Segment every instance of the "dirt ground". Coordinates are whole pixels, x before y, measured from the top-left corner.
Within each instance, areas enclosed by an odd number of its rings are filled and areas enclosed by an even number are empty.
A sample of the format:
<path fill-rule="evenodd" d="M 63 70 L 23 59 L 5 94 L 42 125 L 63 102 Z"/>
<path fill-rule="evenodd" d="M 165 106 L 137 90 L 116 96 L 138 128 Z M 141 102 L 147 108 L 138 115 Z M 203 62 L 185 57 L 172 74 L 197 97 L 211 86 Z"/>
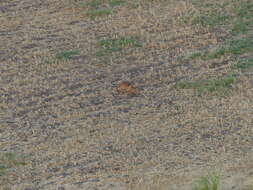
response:
<path fill-rule="evenodd" d="M 180 24 L 178 18 L 195 6 L 189 1 L 130 1 L 122 5 L 113 7 L 113 13 L 106 16 L 91 18 L 86 14 L 89 8 L 80 0 L 0 0 L 0 154 L 11 152 L 24 158 L 25 165 L 10 168 L 4 175 L 0 175 L 0 189 L 31 190 L 73 190 L 77 189 L 104 190 L 146 189 L 159 190 L 182 190 L 191 189 L 192 184 L 197 177 L 204 175 L 206 171 L 217 170 L 221 173 L 221 190 L 249 190 L 253 184 L 253 72 L 250 68 L 244 73 L 238 72 L 239 77 L 231 87 L 231 94 L 224 96 L 218 96 L 211 93 L 199 95 L 192 89 L 179 89 L 174 86 L 180 82 L 202 80 L 221 77 L 232 72 L 231 66 L 235 57 L 229 55 L 210 60 L 192 59 L 182 59 L 187 55 L 198 50 L 204 50 L 217 45 L 232 37 L 225 26 L 213 28 Z M 104 56 L 98 56 L 97 52 L 101 49 L 98 42 L 104 39 L 131 36 L 139 36 L 140 47 L 128 45 L 119 51 L 109 52 Z M 140 92 L 138 96 L 118 95 L 115 89 L 118 83 L 125 80 L 131 82 Z M 71 59 L 58 59 L 54 56 L 65 51 L 78 51 Z M 240 59 L 253 55 L 252 51 L 235 56 Z M 253 34 L 247 34 L 253 40 Z M 138 6 L 134 2 L 141 2 Z"/>

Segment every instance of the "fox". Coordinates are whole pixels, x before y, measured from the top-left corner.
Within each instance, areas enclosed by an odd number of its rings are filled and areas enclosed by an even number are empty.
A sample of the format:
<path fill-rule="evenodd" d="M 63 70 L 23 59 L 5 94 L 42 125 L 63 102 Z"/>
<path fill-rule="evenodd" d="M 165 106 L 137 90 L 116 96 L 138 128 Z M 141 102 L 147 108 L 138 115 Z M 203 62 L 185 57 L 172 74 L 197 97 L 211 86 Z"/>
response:
<path fill-rule="evenodd" d="M 131 82 L 125 81 L 120 82 L 117 86 L 116 89 L 116 90 L 118 94 L 124 94 L 133 96 L 138 95 L 139 95 L 139 90 L 130 83 Z"/>

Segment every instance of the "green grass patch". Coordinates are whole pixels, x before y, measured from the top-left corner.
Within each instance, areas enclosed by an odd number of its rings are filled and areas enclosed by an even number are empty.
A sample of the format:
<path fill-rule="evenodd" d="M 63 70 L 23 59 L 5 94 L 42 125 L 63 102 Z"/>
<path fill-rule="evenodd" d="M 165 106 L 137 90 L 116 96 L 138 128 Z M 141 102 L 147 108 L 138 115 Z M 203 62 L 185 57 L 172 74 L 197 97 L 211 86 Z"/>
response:
<path fill-rule="evenodd" d="M 195 7 L 187 12 L 179 19 L 181 23 L 186 24 L 199 25 L 204 26 L 208 26 L 212 27 L 221 25 L 229 27 L 232 34 L 244 33 L 248 31 L 252 28 L 253 24 L 253 1 L 247 0 L 233 0 L 225 2 L 214 2 L 206 1 L 194 0 L 190 2 Z"/>
<path fill-rule="evenodd" d="M 97 17 L 99 17 L 109 15 L 113 12 L 112 11 L 111 9 L 93 9 L 95 10 L 90 10 L 87 12 L 87 16 L 88 16 L 93 19 Z"/>
<path fill-rule="evenodd" d="M 242 38 L 240 39 L 232 40 L 228 42 L 228 48 L 227 48 L 230 53 L 235 54 L 240 54 L 251 51 L 252 49 L 253 51 L 253 42 L 251 38 Z"/>
<path fill-rule="evenodd" d="M 253 58 L 251 58 L 243 62 L 234 64 L 233 66 L 232 64 L 232 68 L 235 69 L 245 70 L 253 67 Z"/>
<path fill-rule="evenodd" d="M 240 55 L 248 52 L 253 51 L 253 43 L 252 39 L 248 38 L 242 38 L 240 39 L 230 40 L 225 43 L 224 45 L 217 48 L 213 50 L 205 52 L 195 52 L 186 57 L 186 59 L 195 59 L 199 58 L 204 60 L 208 60 L 218 58 L 225 55 L 229 54 L 230 55 Z"/>
<path fill-rule="evenodd" d="M 78 53 L 80 52 L 74 51 L 66 51 L 58 53 L 57 53 L 55 57 L 56 59 L 61 60 L 69 60 L 73 58 L 73 56 L 80 54 Z"/>
<path fill-rule="evenodd" d="M 199 95 L 209 93 L 220 96 L 229 95 L 227 94 L 231 91 L 231 87 L 234 82 L 235 84 L 236 78 L 234 75 L 229 75 L 218 79 L 204 80 L 193 82 L 186 81 L 180 82 L 176 85 L 177 88 L 186 89 L 194 89 L 197 93 Z"/>
<path fill-rule="evenodd" d="M 191 53 L 187 58 L 190 59 L 195 59 L 200 58 L 204 55 L 200 52 L 195 52 Z"/>
<path fill-rule="evenodd" d="M 0 176 L 2 176 L 7 172 L 5 171 L 9 168 L 8 167 L 2 164 L 0 164 Z"/>
<path fill-rule="evenodd" d="M 127 2 L 124 0 L 93 0 L 89 2 L 86 4 L 90 7 L 88 8 L 95 10 L 93 9 L 97 9 L 108 6 L 108 4 L 111 8 L 112 7 L 118 6 Z"/>
<path fill-rule="evenodd" d="M 253 1 L 249 0 L 244 0 L 246 1 L 240 0 L 234 0 L 235 4 L 235 8 L 234 8 L 236 15 L 237 16 L 242 18 L 246 18 L 251 19 L 253 16 Z"/>
<path fill-rule="evenodd" d="M 112 7 L 119 6 L 125 3 L 127 3 L 123 0 L 109 0 L 109 5 Z"/>
<path fill-rule="evenodd" d="M 221 13 L 217 12 L 205 13 L 200 12 L 199 14 L 195 14 L 191 19 L 192 19 L 191 22 L 193 24 L 198 24 L 204 26 L 211 26 L 211 27 L 225 23 L 226 20 L 230 18 L 230 17 Z"/>
<path fill-rule="evenodd" d="M 251 39 L 247 38 L 241 38 L 243 39 L 232 40 L 228 42 L 228 44 L 223 47 L 219 48 L 214 51 L 207 54 L 206 58 L 209 59 L 217 58 L 223 55 L 228 54 L 238 55 L 241 54 L 251 51 L 253 51 L 253 43 Z"/>
<path fill-rule="evenodd" d="M 235 35 L 236 34 L 244 33 L 250 30 L 252 24 L 251 22 L 253 21 L 249 21 L 242 18 L 240 20 L 240 18 L 236 20 L 233 25 L 231 33 Z"/>
<path fill-rule="evenodd" d="M 220 47 L 222 48 L 219 48 L 213 51 L 208 53 L 204 58 L 205 59 L 214 59 L 226 54 L 227 53 L 228 53 L 227 49 L 224 47 Z"/>
<path fill-rule="evenodd" d="M 198 1 L 192 1 L 193 6 L 194 4 L 195 9 L 185 13 L 180 19 L 179 19 L 181 23 L 186 24 L 199 25 L 204 26 L 208 26 L 213 27 L 219 25 L 224 25 L 228 22 L 226 21 L 232 17 L 224 11 L 220 11 L 223 10 L 228 5 L 227 3 L 219 4 L 221 3 L 216 3 L 214 2 L 210 3 L 207 1 L 202 1 L 196 0 Z"/>
<path fill-rule="evenodd" d="M 101 0 L 93 0 L 87 3 L 87 5 L 92 9 L 98 9 L 103 3 L 103 1 Z"/>
<path fill-rule="evenodd" d="M 141 45 L 137 36 L 125 36 L 127 37 L 123 37 L 116 39 L 108 39 L 100 40 L 98 44 L 100 48 L 101 49 L 97 52 L 97 56 L 102 56 L 109 55 L 114 52 L 120 51 L 124 48 L 131 47 L 140 47 Z"/>
<path fill-rule="evenodd" d="M 113 7 L 115 7 L 125 3 L 125 1 L 123 0 L 93 0 L 87 3 L 89 9 L 86 14 L 92 19 L 94 19 L 94 18 L 108 15 L 112 14 L 113 10 Z"/>
<path fill-rule="evenodd" d="M 225 15 L 222 13 L 217 12 L 209 13 L 205 13 L 201 11 L 199 12 L 190 13 L 189 15 L 182 16 L 180 19 L 181 23 L 186 24 L 199 25 L 204 26 L 208 26 L 213 27 L 219 25 L 224 25 L 226 22 L 230 17 L 231 16 Z"/>
<path fill-rule="evenodd" d="M 8 169 L 13 168 L 19 166 L 25 165 L 26 164 L 23 157 L 14 153 L 10 152 L 2 154 L 0 156 L 0 176 L 4 175 L 7 171 Z"/>
<path fill-rule="evenodd" d="M 245 33 L 251 29 L 253 25 L 253 1 L 245 0 L 247 1 L 239 0 L 234 0 L 234 14 L 235 12 L 233 27 L 231 33 L 235 35 L 239 33 Z"/>
<path fill-rule="evenodd" d="M 244 187 L 243 188 L 242 190 L 253 190 L 253 185 L 247 185 Z"/>
<path fill-rule="evenodd" d="M 216 174 L 212 173 L 214 174 L 209 174 L 206 176 L 204 176 L 197 180 L 194 185 L 193 190 L 218 190 L 220 185 L 220 176 L 217 174 Z"/>
<path fill-rule="evenodd" d="M 44 57 L 42 58 L 42 62 L 40 63 L 44 64 L 53 65 L 54 64 L 58 64 L 60 61 L 55 58 L 55 56 L 51 57 L 53 56 L 47 56 L 49 57 Z"/>

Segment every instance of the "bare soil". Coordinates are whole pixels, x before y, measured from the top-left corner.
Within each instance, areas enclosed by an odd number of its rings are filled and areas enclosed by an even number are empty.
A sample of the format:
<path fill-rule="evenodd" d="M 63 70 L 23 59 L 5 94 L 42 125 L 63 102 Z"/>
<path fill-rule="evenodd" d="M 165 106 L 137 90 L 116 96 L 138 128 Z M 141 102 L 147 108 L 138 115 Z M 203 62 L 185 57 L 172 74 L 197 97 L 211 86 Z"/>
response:
<path fill-rule="evenodd" d="M 26 165 L 12 168 L 4 175 L 0 176 L 0 189 L 31 190 L 56 190 L 103 189 L 107 190 L 140 189 L 191 189 L 192 182 L 207 170 L 218 169 L 221 174 L 221 189 L 249 189 L 253 182 L 253 77 L 252 69 L 241 75 L 231 87 L 231 93 L 227 96 L 217 96 L 210 94 L 198 95 L 191 89 L 176 89 L 174 85 L 183 80 L 192 81 L 222 76 L 231 72 L 231 55 L 212 60 L 182 60 L 181 57 L 197 50 L 202 50 L 216 45 L 232 37 L 222 26 L 214 29 L 206 27 L 182 25 L 178 24 L 178 18 L 193 5 L 188 1 L 154 1 L 142 4 L 138 7 L 126 4 L 114 8 L 113 14 L 92 19 L 85 14 L 88 8 L 78 5 L 82 1 L 66 0 L 0 0 L 0 153 L 11 152 L 26 156 Z M 97 56 L 96 53 L 99 49 L 98 40 L 116 37 L 134 35 L 140 36 L 141 47 L 126 47 L 122 50 L 105 56 Z M 120 81 L 130 81 L 141 93 L 135 96 L 117 94 L 116 87 Z M 79 52 L 69 60 L 58 60 L 54 58 L 57 53 L 72 50 Z M 246 57 L 253 52 L 238 56 Z"/>

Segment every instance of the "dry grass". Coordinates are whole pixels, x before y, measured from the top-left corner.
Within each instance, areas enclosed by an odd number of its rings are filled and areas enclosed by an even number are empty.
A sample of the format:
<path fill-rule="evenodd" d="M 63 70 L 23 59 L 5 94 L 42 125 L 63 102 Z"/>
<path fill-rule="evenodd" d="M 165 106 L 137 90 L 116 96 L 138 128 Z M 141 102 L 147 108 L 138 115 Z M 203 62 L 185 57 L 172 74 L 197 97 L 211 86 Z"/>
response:
<path fill-rule="evenodd" d="M 0 173 L 3 168 L 5 174 L 0 176 L 0 189 L 106 189 L 160 189 L 189 189 L 194 181 L 206 167 L 218 166 L 221 170 L 221 190 L 250 188 L 252 184 L 253 111 L 252 50 L 252 2 L 248 0 L 191 0 L 187 1 L 165 0 L 91 0 L 87 1 L 77 0 L 45 0 L 9 1 L 0 1 L 1 18 L 0 35 L 0 149 L 3 154 L 11 152 L 17 155 L 28 155 L 24 164 L 0 167 Z M 116 88 L 119 81 L 130 81 L 140 92 L 141 96 L 118 96 Z M 184 88 L 174 88 L 179 85 Z"/>

